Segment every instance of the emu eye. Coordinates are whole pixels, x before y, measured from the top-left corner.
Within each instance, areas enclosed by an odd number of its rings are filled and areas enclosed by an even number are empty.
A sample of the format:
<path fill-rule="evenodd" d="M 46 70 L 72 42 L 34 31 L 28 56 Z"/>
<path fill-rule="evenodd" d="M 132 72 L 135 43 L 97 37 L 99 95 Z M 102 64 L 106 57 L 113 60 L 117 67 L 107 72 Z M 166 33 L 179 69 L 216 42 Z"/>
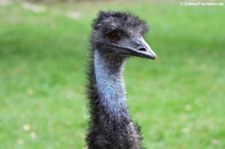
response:
<path fill-rule="evenodd" d="M 121 38 L 121 33 L 117 31 L 112 31 L 114 32 L 111 32 L 107 34 L 107 39 L 108 37 L 109 41 L 114 43 L 118 42 Z"/>

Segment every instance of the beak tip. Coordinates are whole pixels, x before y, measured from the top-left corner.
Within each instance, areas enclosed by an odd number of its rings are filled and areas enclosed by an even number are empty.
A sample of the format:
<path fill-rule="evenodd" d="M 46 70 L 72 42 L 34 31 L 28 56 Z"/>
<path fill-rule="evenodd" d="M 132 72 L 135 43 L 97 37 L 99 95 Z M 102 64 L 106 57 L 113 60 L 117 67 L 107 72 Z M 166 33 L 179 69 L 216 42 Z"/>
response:
<path fill-rule="evenodd" d="M 149 58 L 155 60 L 157 57 L 158 56 L 154 53 L 155 54 L 151 53 L 153 54 L 149 55 Z"/>
<path fill-rule="evenodd" d="M 158 56 L 153 56 L 149 59 L 155 60 L 157 57 Z"/>

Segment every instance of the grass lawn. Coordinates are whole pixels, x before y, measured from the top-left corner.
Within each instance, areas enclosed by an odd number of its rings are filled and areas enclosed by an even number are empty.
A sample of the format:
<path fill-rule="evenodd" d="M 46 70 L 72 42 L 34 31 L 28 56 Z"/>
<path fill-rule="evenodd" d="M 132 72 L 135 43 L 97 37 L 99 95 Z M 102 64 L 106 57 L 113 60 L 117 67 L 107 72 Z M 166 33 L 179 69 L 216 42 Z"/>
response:
<path fill-rule="evenodd" d="M 90 25 L 98 10 L 128 10 L 146 20 L 151 27 L 151 31 L 146 35 L 146 39 L 157 54 L 159 58 L 155 61 L 134 58 L 127 61 L 125 75 L 129 108 L 135 121 L 142 125 L 145 149 L 225 149 L 225 43 L 225 10 L 225 6 L 211 6 L 190 7 L 180 6 L 178 2 L 164 4 L 143 2 L 138 3 L 132 2 L 118 2 L 86 3 L 48 5 L 44 7 L 45 11 L 38 13 L 33 12 L 23 4 L 18 3 L 5 6 L 0 5 L 0 149 L 81 149 L 86 147 L 84 141 L 87 125 L 88 116 L 87 103 L 85 96 L 85 85 L 86 81 L 85 72 L 89 45 Z"/>

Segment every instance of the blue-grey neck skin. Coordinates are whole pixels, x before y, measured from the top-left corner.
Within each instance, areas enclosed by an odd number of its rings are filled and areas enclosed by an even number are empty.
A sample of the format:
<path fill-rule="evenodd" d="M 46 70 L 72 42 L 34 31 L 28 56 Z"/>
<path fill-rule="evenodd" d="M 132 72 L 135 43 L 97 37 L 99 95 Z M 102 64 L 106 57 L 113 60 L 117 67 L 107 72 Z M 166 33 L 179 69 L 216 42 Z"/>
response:
<path fill-rule="evenodd" d="M 98 92 L 100 102 L 106 113 L 110 115 L 110 117 L 115 117 L 118 121 L 119 117 L 124 116 L 130 118 L 127 108 L 126 100 L 125 91 L 122 73 L 123 73 L 123 67 L 125 58 L 120 56 L 116 56 L 104 54 L 97 50 L 95 50 L 94 53 L 94 65 L 96 81 L 97 92 Z"/>
<path fill-rule="evenodd" d="M 90 69 L 89 76 L 89 86 L 90 112 L 91 116 L 89 126 L 89 132 L 86 139 L 89 149 L 142 149 L 142 139 L 140 135 L 140 130 L 138 126 L 135 126 L 128 111 L 126 100 L 125 88 L 122 75 L 123 71 L 124 61 L 126 57 L 119 55 L 115 53 L 104 53 L 104 51 L 95 49 L 92 54 L 93 57 Z"/>

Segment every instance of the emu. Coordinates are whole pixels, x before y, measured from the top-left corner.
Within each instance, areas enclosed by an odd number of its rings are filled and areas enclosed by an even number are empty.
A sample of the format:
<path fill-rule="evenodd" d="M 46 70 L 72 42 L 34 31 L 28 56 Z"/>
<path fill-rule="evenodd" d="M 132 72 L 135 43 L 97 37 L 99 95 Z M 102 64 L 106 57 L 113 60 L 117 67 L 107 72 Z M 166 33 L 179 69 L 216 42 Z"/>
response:
<path fill-rule="evenodd" d="M 140 127 L 133 122 L 128 110 L 126 99 L 126 93 L 122 74 L 123 74 L 124 63 L 127 58 L 132 56 L 136 56 L 144 58 L 155 59 L 156 55 L 145 41 L 143 35 L 148 31 L 148 27 L 145 22 L 137 17 L 125 12 L 117 12 L 111 11 L 105 12 L 101 11 L 96 19 L 93 21 L 92 26 L 93 31 L 91 37 L 91 44 L 92 50 L 90 50 L 89 72 L 88 73 L 89 82 L 87 87 L 88 89 L 88 95 L 90 110 L 90 117 L 88 133 L 86 139 L 88 149 L 143 149 L 142 142 L 142 138 L 140 132 Z"/>

